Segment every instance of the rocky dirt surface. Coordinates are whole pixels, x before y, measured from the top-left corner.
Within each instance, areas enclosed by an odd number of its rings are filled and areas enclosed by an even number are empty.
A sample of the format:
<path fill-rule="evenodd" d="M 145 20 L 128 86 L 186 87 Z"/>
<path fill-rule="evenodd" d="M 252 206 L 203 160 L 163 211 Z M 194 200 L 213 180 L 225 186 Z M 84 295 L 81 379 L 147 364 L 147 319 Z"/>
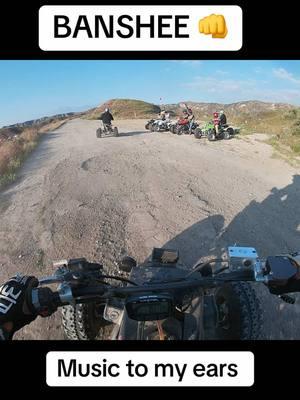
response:
<path fill-rule="evenodd" d="M 0 194 L 0 283 L 17 272 L 42 276 L 52 273 L 51 259 L 82 257 L 101 261 L 112 271 L 116 270 L 115 262 L 122 254 L 131 254 L 141 263 L 150 253 L 153 246 L 179 248 L 182 261 L 190 265 L 200 257 L 223 255 L 226 246 L 234 244 L 255 246 L 261 257 L 300 248 L 300 171 L 280 160 L 272 157 L 272 148 L 263 143 L 261 134 L 224 141 L 212 142 L 188 136 L 179 136 L 168 133 L 149 133 L 144 130 L 144 120 L 117 121 L 121 136 L 97 139 L 95 132 L 100 122 L 76 119 L 69 122 L 59 129 L 44 136 L 39 146 L 25 163 L 16 182 Z M 270 296 L 262 285 L 256 284 L 264 310 L 264 331 L 267 339 L 300 339 L 300 299 L 292 306 Z M 17 339 L 63 339 L 59 311 L 47 320 L 39 318 L 16 335 Z"/>

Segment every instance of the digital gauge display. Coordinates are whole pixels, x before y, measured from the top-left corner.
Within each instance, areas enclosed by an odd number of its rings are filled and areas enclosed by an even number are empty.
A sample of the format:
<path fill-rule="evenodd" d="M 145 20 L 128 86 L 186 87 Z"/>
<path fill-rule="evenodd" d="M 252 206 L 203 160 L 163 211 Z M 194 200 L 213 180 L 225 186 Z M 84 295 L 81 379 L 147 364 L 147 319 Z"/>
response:
<path fill-rule="evenodd" d="M 139 321 L 148 321 L 165 319 L 173 314 L 173 309 L 174 309 L 172 297 L 168 296 L 146 296 L 136 297 L 137 296 L 128 298 L 126 304 L 126 308 L 129 318 Z"/>

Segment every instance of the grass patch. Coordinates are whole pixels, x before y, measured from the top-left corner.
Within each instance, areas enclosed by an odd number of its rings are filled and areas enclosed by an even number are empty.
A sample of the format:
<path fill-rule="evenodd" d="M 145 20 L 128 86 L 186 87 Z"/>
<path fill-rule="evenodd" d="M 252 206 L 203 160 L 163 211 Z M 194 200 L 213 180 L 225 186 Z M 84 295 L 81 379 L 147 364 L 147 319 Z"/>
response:
<path fill-rule="evenodd" d="M 260 113 L 255 115 L 243 114 L 235 117 L 233 122 L 241 127 L 241 135 L 246 135 L 256 133 L 265 133 L 270 135 L 270 137 L 267 141 L 267 143 L 273 146 L 275 150 L 283 155 L 285 159 L 289 160 L 290 159 L 295 158 L 300 155 L 300 110 L 297 108 L 294 109 L 286 110 L 272 110 Z M 298 160 L 290 160 L 294 162 Z"/>
<path fill-rule="evenodd" d="M 292 151 L 298 154 L 300 154 L 300 143 L 295 143 L 291 145 L 291 147 Z"/>
<path fill-rule="evenodd" d="M 16 179 L 16 175 L 18 170 L 24 161 L 28 156 L 37 146 L 40 138 L 43 134 L 58 128 L 66 122 L 59 119 L 59 121 L 54 121 L 41 127 L 25 128 L 23 132 L 11 140 L 1 143 L 0 148 L 0 188 L 2 188 Z"/>

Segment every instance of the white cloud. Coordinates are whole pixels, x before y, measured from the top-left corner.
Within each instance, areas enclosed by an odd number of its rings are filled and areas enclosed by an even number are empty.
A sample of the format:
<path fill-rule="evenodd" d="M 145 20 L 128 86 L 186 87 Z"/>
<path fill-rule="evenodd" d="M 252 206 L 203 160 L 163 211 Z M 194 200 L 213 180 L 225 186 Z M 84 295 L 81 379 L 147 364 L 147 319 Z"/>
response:
<path fill-rule="evenodd" d="M 293 83 L 300 84 L 300 79 L 296 78 L 292 73 L 283 68 L 275 68 L 277 69 L 273 69 L 273 75 L 278 78 L 281 79 L 289 81 Z"/>
<path fill-rule="evenodd" d="M 228 71 L 220 69 L 217 69 L 216 72 L 216 74 L 223 76 L 227 75 L 230 73 Z"/>
<path fill-rule="evenodd" d="M 189 82 L 186 82 L 182 84 L 186 89 L 190 89 L 198 92 L 202 99 L 207 99 L 204 101 L 223 102 L 228 103 L 247 100 L 257 100 L 271 102 L 277 102 L 299 104 L 300 102 L 300 91 L 295 89 L 271 89 L 267 87 L 268 81 L 265 81 L 253 79 L 237 80 L 213 77 L 211 76 L 197 76 Z"/>
<path fill-rule="evenodd" d="M 260 74 L 263 73 L 263 69 L 261 67 L 257 67 L 254 69 L 254 73 L 256 74 Z"/>
<path fill-rule="evenodd" d="M 190 66 L 198 66 L 202 64 L 203 62 L 200 60 L 171 60 L 172 63 L 174 63 Z"/>
<path fill-rule="evenodd" d="M 235 92 L 239 92 L 243 89 L 247 88 L 249 90 L 255 83 L 251 80 L 243 80 L 223 79 L 219 79 L 212 77 L 196 76 L 193 81 L 185 83 L 184 86 L 196 89 L 204 90 L 209 93 L 229 91 L 230 92 L 234 91 Z"/>

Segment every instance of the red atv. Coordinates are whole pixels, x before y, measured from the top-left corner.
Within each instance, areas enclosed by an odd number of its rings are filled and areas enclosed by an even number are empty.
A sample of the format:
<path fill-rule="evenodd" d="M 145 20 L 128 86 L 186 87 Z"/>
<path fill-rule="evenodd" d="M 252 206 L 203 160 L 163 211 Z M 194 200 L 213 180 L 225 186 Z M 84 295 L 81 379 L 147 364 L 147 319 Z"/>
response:
<path fill-rule="evenodd" d="M 193 134 L 199 129 L 198 126 L 198 122 L 197 124 L 193 118 L 191 121 L 185 118 L 182 119 L 179 119 L 176 124 L 177 125 L 173 125 L 172 130 L 170 129 L 171 132 L 178 135 L 185 134 Z"/>

